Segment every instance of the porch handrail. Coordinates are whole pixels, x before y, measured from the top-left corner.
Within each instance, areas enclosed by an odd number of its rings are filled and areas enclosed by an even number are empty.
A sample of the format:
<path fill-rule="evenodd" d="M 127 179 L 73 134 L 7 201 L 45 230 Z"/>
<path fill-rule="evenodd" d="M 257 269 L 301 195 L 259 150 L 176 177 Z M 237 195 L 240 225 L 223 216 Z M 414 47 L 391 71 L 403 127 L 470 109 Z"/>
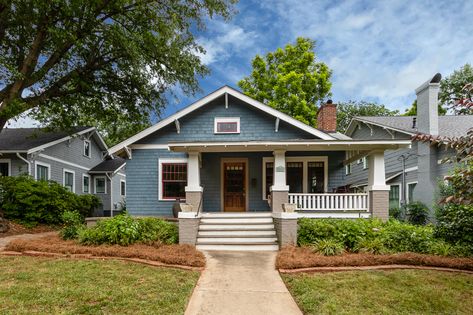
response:
<path fill-rule="evenodd" d="M 368 200 L 368 193 L 289 193 L 288 195 L 289 203 L 296 205 L 296 210 L 301 211 L 358 211 L 365 212 L 369 211 Z"/>

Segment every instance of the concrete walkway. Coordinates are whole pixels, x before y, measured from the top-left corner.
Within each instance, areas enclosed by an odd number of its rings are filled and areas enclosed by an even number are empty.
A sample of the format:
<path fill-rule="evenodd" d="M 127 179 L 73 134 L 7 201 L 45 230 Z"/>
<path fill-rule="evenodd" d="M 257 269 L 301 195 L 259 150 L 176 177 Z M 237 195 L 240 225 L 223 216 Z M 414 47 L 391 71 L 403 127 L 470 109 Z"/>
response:
<path fill-rule="evenodd" d="M 207 260 L 207 265 L 205 270 L 202 274 L 192 296 L 185 314 L 187 315 L 202 314 L 210 315 L 214 314 L 225 315 L 252 315 L 265 314 L 298 315 L 302 314 L 283 282 L 275 268 L 276 252 L 252 252 L 210 251 L 205 253 Z"/>
<path fill-rule="evenodd" d="M 4 250 L 5 247 L 10 241 L 18 239 L 29 240 L 40 238 L 46 236 L 54 235 L 58 233 L 59 232 L 45 232 L 43 233 L 29 234 L 11 235 L 13 236 L 1 237 L 0 240 L 0 251 Z"/>

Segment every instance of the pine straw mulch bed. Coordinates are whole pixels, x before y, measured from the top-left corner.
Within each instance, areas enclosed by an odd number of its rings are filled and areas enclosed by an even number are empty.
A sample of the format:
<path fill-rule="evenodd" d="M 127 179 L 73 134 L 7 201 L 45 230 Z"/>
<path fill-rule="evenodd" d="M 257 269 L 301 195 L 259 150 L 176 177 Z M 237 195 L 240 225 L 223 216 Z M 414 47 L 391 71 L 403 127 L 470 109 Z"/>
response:
<path fill-rule="evenodd" d="M 358 267 L 377 266 L 386 266 L 387 269 L 405 266 L 416 266 L 433 267 L 473 271 L 473 258 L 457 258 L 431 255 L 414 253 L 410 252 L 386 255 L 379 255 L 363 253 L 348 253 L 337 256 L 325 256 L 314 253 L 309 247 L 284 247 L 278 254 L 276 261 L 276 267 L 282 272 L 295 272 L 297 268 L 301 271 L 317 271 L 335 271 L 340 267 Z"/>
<path fill-rule="evenodd" d="M 110 245 L 88 246 L 81 245 L 73 240 L 64 241 L 57 235 L 39 238 L 34 240 L 14 240 L 7 244 L 5 251 L 14 252 L 20 252 L 26 254 L 33 254 L 41 255 L 37 252 L 46 253 L 65 254 L 77 258 L 106 258 L 110 257 L 120 259 L 130 260 L 143 263 L 147 261 L 155 262 L 167 265 L 195 267 L 205 267 L 205 258 L 203 254 L 196 250 L 194 246 L 186 245 L 165 245 L 156 243 L 151 245 L 139 244 L 135 244 L 128 246 Z"/>
<path fill-rule="evenodd" d="M 44 225 L 40 225 L 30 228 L 24 226 L 20 224 L 10 221 L 8 221 L 9 228 L 8 232 L 0 233 L 0 238 L 16 235 L 27 234 L 36 234 L 40 233 L 56 231 L 58 228 L 53 226 Z"/>

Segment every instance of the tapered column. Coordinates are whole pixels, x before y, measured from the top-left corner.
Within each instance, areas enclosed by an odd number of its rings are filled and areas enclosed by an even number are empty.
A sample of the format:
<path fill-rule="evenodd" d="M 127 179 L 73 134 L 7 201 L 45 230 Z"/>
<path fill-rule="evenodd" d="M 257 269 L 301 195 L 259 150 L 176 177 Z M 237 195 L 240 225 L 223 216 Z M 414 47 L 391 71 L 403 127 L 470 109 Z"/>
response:
<path fill-rule="evenodd" d="M 369 201 L 369 208 L 373 218 L 378 218 L 384 221 L 388 220 L 389 216 L 389 194 L 390 186 L 386 185 L 385 170 L 384 151 L 374 151 L 369 157 L 368 187 Z"/>
<path fill-rule="evenodd" d="M 187 181 L 187 186 L 185 187 L 186 197 L 186 203 L 191 204 L 194 212 L 200 211 L 202 207 L 202 197 L 203 189 L 200 183 L 200 165 L 199 161 L 200 153 L 198 152 L 188 152 L 188 168 L 187 172 L 188 176 Z"/>
<path fill-rule="evenodd" d="M 283 204 L 288 202 L 288 198 L 289 186 L 286 185 L 286 169 L 285 150 L 275 150 L 273 153 L 274 157 L 273 178 L 273 184 L 270 189 L 271 193 L 271 204 L 272 212 L 283 212 Z"/>

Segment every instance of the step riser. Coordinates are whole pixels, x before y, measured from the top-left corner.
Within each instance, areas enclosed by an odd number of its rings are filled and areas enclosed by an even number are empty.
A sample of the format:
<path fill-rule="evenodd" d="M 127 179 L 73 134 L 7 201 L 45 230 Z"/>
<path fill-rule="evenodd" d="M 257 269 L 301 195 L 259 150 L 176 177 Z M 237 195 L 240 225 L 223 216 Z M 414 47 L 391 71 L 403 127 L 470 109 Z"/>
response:
<path fill-rule="evenodd" d="M 202 214 L 202 218 L 272 218 L 272 213 L 268 212 L 270 213 L 206 213 Z"/>
<path fill-rule="evenodd" d="M 272 224 L 268 224 L 266 225 L 200 225 L 199 227 L 199 231 L 218 231 L 222 230 L 231 231 L 270 231 L 274 230 L 274 225 Z"/>
<path fill-rule="evenodd" d="M 230 238 L 215 238 L 217 237 L 211 238 L 206 237 L 204 238 L 197 238 L 197 244 L 207 243 L 211 243 L 215 244 L 219 243 L 228 244 L 240 244 L 269 243 L 269 244 L 277 242 L 277 238 L 242 238 L 238 237 Z"/>
<path fill-rule="evenodd" d="M 199 250 L 203 250 L 214 251 L 212 250 L 221 251 L 275 251 L 279 250 L 279 249 L 278 245 L 198 245 L 195 247 Z"/>
<path fill-rule="evenodd" d="M 201 231 L 198 233 L 198 237 L 274 237 L 276 236 L 276 232 L 274 231 Z"/>
<path fill-rule="evenodd" d="M 226 224 L 224 225 L 233 224 L 243 224 L 247 225 L 264 224 L 273 224 L 273 222 L 272 218 L 237 218 L 239 219 L 231 218 L 225 218 L 213 219 L 215 218 L 209 219 L 204 219 L 204 218 L 200 220 L 200 224 Z"/>

